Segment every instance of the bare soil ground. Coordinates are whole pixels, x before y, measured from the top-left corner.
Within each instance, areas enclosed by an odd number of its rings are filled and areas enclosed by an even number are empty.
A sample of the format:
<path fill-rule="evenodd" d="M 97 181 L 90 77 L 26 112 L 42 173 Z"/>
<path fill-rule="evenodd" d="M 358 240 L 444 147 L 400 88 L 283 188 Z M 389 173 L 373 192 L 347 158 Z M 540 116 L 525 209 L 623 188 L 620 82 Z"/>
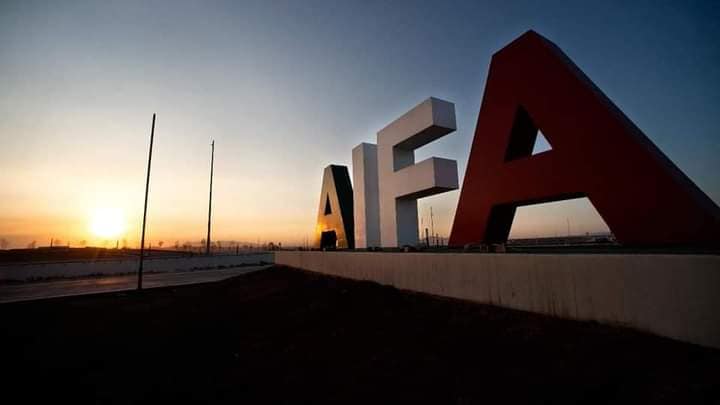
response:
<path fill-rule="evenodd" d="M 713 350 L 616 327 L 563 320 L 489 306 L 410 293 L 367 282 L 355 282 L 277 267 L 270 270 L 246 275 L 217 283 L 150 290 L 139 293 L 115 293 L 0 305 L 0 337 L 3 373 L 2 386 L 3 403 L 30 403 L 45 399 L 58 403 L 156 403 L 179 402 L 226 403 L 376 403 L 495 404 L 558 403 L 564 404 L 713 403 L 720 401 L 720 350 Z"/>

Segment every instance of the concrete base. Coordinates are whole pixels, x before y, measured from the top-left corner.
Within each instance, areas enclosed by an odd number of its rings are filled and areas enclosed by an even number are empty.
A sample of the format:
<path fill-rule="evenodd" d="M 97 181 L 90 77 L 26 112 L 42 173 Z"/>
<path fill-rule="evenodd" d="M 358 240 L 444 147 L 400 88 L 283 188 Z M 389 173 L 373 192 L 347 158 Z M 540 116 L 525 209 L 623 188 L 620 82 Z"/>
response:
<path fill-rule="evenodd" d="M 520 254 L 309 252 L 276 252 L 275 263 L 336 276 L 360 280 L 369 280 L 403 289 L 468 300 L 572 319 L 596 321 L 627 326 L 680 340 L 720 349 L 720 317 L 717 312 L 720 307 L 720 256 L 708 255 L 586 254 Z"/>

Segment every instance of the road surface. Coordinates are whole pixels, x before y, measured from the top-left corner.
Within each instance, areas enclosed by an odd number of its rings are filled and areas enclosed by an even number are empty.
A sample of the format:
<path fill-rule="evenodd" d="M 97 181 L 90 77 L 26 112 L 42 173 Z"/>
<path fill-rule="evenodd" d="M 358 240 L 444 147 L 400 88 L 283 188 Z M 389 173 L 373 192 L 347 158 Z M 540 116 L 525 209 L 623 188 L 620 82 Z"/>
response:
<path fill-rule="evenodd" d="M 0 285 L 0 303 L 23 301 L 50 298 L 108 292 L 134 290 L 137 286 L 137 274 L 99 277 L 70 280 L 63 280 L 40 282 L 33 282 L 17 284 Z M 252 266 L 227 269 L 184 272 L 145 274 L 143 278 L 143 289 L 220 281 L 234 276 L 264 269 L 271 266 L 265 265 L 263 266 Z"/>

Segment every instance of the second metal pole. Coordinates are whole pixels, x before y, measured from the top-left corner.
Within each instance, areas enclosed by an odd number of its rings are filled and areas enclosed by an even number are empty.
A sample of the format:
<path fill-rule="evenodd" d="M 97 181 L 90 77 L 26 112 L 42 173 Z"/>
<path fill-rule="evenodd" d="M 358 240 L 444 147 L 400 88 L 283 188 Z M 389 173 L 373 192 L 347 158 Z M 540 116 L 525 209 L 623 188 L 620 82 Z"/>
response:
<path fill-rule="evenodd" d="M 142 230 L 141 242 L 140 257 L 138 273 L 138 280 L 137 289 L 142 291 L 143 262 L 144 258 L 145 235 L 147 211 L 151 165 L 152 153 L 154 134 L 154 130 L 156 115 L 153 113 L 149 151 L 145 193 L 143 217 Z"/>
<path fill-rule="evenodd" d="M 206 250 L 206 255 L 210 255 L 211 231 L 211 222 L 212 200 L 212 191 L 213 179 L 214 157 L 214 139 L 211 144 L 211 162 L 210 181 L 209 196 L 208 219 L 207 227 Z"/>

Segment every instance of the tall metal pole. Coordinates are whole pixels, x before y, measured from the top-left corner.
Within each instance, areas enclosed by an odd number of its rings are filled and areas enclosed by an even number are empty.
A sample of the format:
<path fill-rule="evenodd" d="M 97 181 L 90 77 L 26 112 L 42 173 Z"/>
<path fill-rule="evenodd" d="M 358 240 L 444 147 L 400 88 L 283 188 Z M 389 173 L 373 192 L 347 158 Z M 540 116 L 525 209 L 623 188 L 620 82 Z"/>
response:
<path fill-rule="evenodd" d="M 434 224 L 434 219 L 432 207 L 431 205 L 430 210 L 431 228 L 430 233 L 431 231 L 431 236 L 432 234 L 435 239 Z M 435 244 L 437 245 L 437 239 L 434 241 L 436 242 Z"/>
<path fill-rule="evenodd" d="M 569 238 L 570 234 L 570 223 L 569 218 L 566 218 L 567 224 L 567 235 Z"/>
<path fill-rule="evenodd" d="M 206 255 L 210 255 L 210 247 L 211 221 L 212 199 L 213 172 L 214 164 L 214 139 L 211 144 L 211 160 L 210 183 L 209 196 L 208 219 L 207 229 L 206 248 Z"/>
<path fill-rule="evenodd" d="M 142 291 L 142 285 L 143 265 L 144 257 L 145 235 L 147 211 L 151 165 L 153 143 L 156 114 L 154 112 L 152 121 L 150 141 L 148 163 L 147 169 L 146 186 L 144 204 L 143 218 L 141 240 L 140 259 L 138 273 L 138 284 L 137 289 Z"/>

